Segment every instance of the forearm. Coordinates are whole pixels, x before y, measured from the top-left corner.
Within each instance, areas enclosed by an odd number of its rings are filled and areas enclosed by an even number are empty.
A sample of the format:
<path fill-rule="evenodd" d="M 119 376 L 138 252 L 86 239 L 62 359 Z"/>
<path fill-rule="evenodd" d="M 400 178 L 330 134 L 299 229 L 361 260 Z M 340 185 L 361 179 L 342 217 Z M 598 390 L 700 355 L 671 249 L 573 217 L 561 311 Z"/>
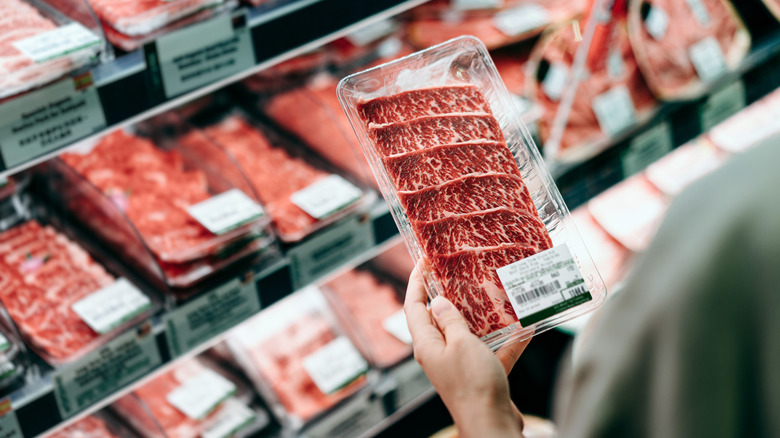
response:
<path fill-rule="evenodd" d="M 457 408 L 451 410 L 460 438 L 481 438 L 485 437 L 506 438 L 517 438 L 522 437 L 521 424 L 507 399 L 501 402 L 483 402 L 477 401 L 461 403 Z"/>

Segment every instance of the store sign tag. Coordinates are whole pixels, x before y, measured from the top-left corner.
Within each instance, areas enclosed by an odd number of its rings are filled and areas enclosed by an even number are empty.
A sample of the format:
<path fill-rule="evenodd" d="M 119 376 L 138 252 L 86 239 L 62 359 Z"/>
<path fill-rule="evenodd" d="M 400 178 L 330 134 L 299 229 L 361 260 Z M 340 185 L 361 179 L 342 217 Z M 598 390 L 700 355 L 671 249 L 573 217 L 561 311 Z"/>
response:
<path fill-rule="evenodd" d="M 383 321 L 383 328 L 403 343 L 410 345 L 412 344 L 412 338 L 408 328 L 405 314 L 403 310 L 399 310 Z"/>
<path fill-rule="evenodd" d="M 556 102 L 560 99 L 565 87 L 568 73 L 568 67 L 564 64 L 555 62 L 550 64 L 548 71 L 542 83 L 542 90 L 549 99 Z"/>
<path fill-rule="evenodd" d="M 342 335 L 303 359 L 303 367 L 323 394 L 331 394 L 346 386 L 368 371 L 368 364 L 348 338 Z"/>
<path fill-rule="evenodd" d="M 218 373 L 210 369 L 205 369 L 192 378 L 188 379 L 181 385 L 166 396 L 166 400 L 177 409 L 191 419 L 196 420 L 202 420 L 229 397 L 235 394 L 237 390 L 235 384 Z"/>
<path fill-rule="evenodd" d="M 687 5 L 693 14 L 695 18 L 699 23 L 703 27 L 708 27 L 711 22 L 711 18 L 709 13 L 706 7 L 701 0 L 685 0 Z"/>
<path fill-rule="evenodd" d="M 363 192 L 358 188 L 340 176 L 334 174 L 313 183 L 305 188 L 294 193 L 290 197 L 291 201 L 311 216 L 317 219 L 324 219 L 341 210 L 355 203 L 363 196 Z"/>
<path fill-rule="evenodd" d="M 390 370 L 390 374 L 396 385 L 395 396 L 396 408 L 400 408 L 411 402 L 433 386 L 418 363 L 414 360 L 410 360 Z"/>
<path fill-rule="evenodd" d="M 603 132 L 609 136 L 613 137 L 636 123 L 636 111 L 628 89 L 624 84 L 613 86 L 610 90 L 599 95 L 594 98 L 592 104 L 595 115 Z"/>
<path fill-rule="evenodd" d="M 665 10 L 657 6 L 652 6 L 645 20 L 645 27 L 647 31 L 655 40 L 660 41 L 665 37 L 669 23 L 669 17 Z"/>
<path fill-rule="evenodd" d="M 129 320 L 139 315 L 151 307 L 151 300 L 125 278 L 119 278 L 113 283 L 87 296 L 71 305 L 72 310 L 95 331 L 101 334 L 107 333 Z"/>
<path fill-rule="evenodd" d="M 229 76 L 246 70 L 255 65 L 255 54 L 245 12 L 234 17 L 227 14 L 172 32 L 157 39 L 152 49 L 147 49 L 147 59 L 152 66 L 158 65 L 166 97 L 170 98 L 212 83 Z"/>
<path fill-rule="evenodd" d="M 83 49 L 101 44 L 101 39 L 94 33 L 79 23 L 74 22 L 43 33 L 13 42 L 12 45 L 18 50 L 36 62 L 39 63 L 65 56 Z"/>
<path fill-rule="evenodd" d="M 259 312 L 261 308 L 258 295 L 254 281 L 251 278 L 245 281 L 235 279 L 186 303 L 168 314 L 166 321 L 166 336 L 170 350 L 174 356 L 178 356 L 237 325 Z"/>
<path fill-rule="evenodd" d="M 503 0 L 453 0 L 452 5 L 453 9 L 460 11 L 465 11 L 487 9 L 497 9 L 502 7 L 504 2 Z"/>
<path fill-rule="evenodd" d="M 689 47 L 689 57 L 700 79 L 705 82 L 711 82 L 721 77 L 727 70 L 727 66 L 724 54 L 718 42 L 715 38 L 710 36 L 703 39 Z"/>
<path fill-rule="evenodd" d="M 496 28 L 506 35 L 512 37 L 521 35 L 525 33 L 539 29 L 550 23 L 550 17 L 548 12 L 543 6 L 536 4 L 527 4 L 497 13 L 494 17 L 493 22 Z"/>
<path fill-rule="evenodd" d="M 506 291 L 522 327 L 526 327 L 584 303 L 592 299 L 574 259 L 566 244 L 562 244 L 498 269 L 497 273 Z"/>
<path fill-rule="evenodd" d="M 746 106 L 746 95 L 744 82 L 739 80 L 713 93 L 700 107 L 700 120 L 702 132 L 706 132 L 713 128 L 741 110 Z"/>
<path fill-rule="evenodd" d="M 393 33 L 397 27 L 394 21 L 389 19 L 387 19 L 364 26 L 346 36 L 347 39 L 354 45 L 360 47 L 366 46 L 380 39 Z"/>
<path fill-rule="evenodd" d="M 106 123 L 97 92 L 88 73 L 77 78 L 65 79 L 38 90 L 17 97 L 0 105 L 0 150 L 7 169 L 19 165 L 69 144 L 94 133 L 105 127 Z"/>
<path fill-rule="evenodd" d="M 100 401 L 141 377 L 145 376 L 160 365 L 162 361 L 151 323 L 147 322 L 120 335 L 101 347 L 72 363 L 57 369 L 53 375 L 54 391 L 61 416 L 67 418 Z"/>
<path fill-rule="evenodd" d="M 622 154 L 621 159 L 624 179 L 643 170 L 652 163 L 663 157 L 671 151 L 673 147 L 673 143 L 671 129 L 668 122 L 664 121 L 650 128 L 633 138 L 628 147 Z"/>
<path fill-rule="evenodd" d="M 0 437 L 7 438 L 23 438 L 23 435 L 15 413 L 13 410 L 10 398 L 6 397 L 0 401 Z"/>
<path fill-rule="evenodd" d="M 218 235 L 233 230 L 262 217 L 264 212 L 261 206 L 239 189 L 234 188 L 186 208 L 189 214 L 211 232 Z"/>
<path fill-rule="evenodd" d="M 373 427 L 381 422 L 386 416 L 380 398 L 371 399 L 367 397 L 358 397 L 332 410 L 326 417 L 304 430 L 301 436 L 305 438 L 329 438 L 333 437 L 346 438 L 356 438 L 364 436 Z"/>
<path fill-rule="evenodd" d="M 243 429 L 252 423 L 257 419 L 257 414 L 245 404 L 235 398 L 229 398 L 223 403 L 223 407 L 213 420 L 208 427 L 202 434 L 202 438 L 225 438 L 233 436 L 239 431 Z"/>
<path fill-rule="evenodd" d="M 372 223 L 368 218 L 364 219 L 356 215 L 337 222 L 321 232 L 302 242 L 292 247 L 287 251 L 287 255 L 290 260 L 290 267 L 293 287 L 297 290 L 312 283 L 319 278 L 341 266 L 356 256 L 370 250 L 374 245 L 374 232 Z"/>

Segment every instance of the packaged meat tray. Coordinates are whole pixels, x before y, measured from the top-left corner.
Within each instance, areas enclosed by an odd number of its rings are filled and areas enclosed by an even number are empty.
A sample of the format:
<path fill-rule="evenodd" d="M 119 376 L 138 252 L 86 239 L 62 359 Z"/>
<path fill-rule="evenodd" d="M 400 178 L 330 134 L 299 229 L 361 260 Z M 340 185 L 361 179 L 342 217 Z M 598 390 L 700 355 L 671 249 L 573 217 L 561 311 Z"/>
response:
<path fill-rule="evenodd" d="M 708 85 L 739 65 L 749 51 L 751 35 L 729 1 L 723 0 L 690 0 L 682 1 L 660 0 L 630 0 L 629 5 L 629 36 L 636 55 L 637 62 L 649 87 L 658 98 L 664 100 L 684 100 L 697 98 L 707 89 Z"/>
<path fill-rule="evenodd" d="M 267 426 L 269 418 L 266 413 L 250 405 L 252 394 L 236 377 L 204 358 L 191 358 L 176 364 L 169 370 L 146 383 L 131 393 L 118 400 L 110 407 L 144 438 L 216 438 L 249 436 Z"/>
<path fill-rule="evenodd" d="M 363 208 L 375 198 L 340 176 L 302 151 L 296 151 L 295 147 L 249 119 L 246 115 L 236 111 L 213 123 L 198 124 L 201 129 L 191 129 L 179 137 L 178 143 L 193 150 L 205 142 L 217 145 L 222 154 L 229 156 L 231 165 L 221 172 L 224 176 L 237 166 L 251 188 L 253 196 L 260 201 L 268 212 L 278 236 L 284 242 L 295 242 L 336 221 Z M 209 160 L 214 165 L 220 164 Z"/>
<path fill-rule="evenodd" d="M 81 245 L 53 227 L 32 219 L 0 233 L 0 252 L 4 255 L 0 263 L 0 299 L 28 345 L 45 360 L 55 366 L 74 360 L 97 348 L 127 327 L 148 316 L 155 304 L 150 297 L 124 278 L 119 278 L 108 272 Z M 108 314 L 104 313 L 106 301 L 121 303 Z"/>
<path fill-rule="evenodd" d="M 406 283 L 397 281 L 393 282 L 388 278 L 381 279 L 378 275 L 366 269 L 353 269 L 324 284 L 321 289 L 342 326 L 363 355 L 376 368 L 389 368 L 412 356 L 411 339 L 403 310 L 403 287 Z"/>
<path fill-rule="evenodd" d="M 361 146 L 414 260 L 423 264 L 422 272 L 430 298 L 441 295 L 451 300 L 469 322 L 470 329 L 493 348 L 530 337 L 566 320 L 592 310 L 604 300 L 605 286 L 574 226 L 565 205 L 521 119 L 519 111 L 500 78 L 484 45 L 472 37 L 461 37 L 432 48 L 343 79 L 339 85 L 339 98 L 360 140 Z M 560 279 L 548 276 L 549 272 L 534 266 L 567 266 Z"/>
<path fill-rule="evenodd" d="M 52 163 L 53 173 L 59 177 L 49 179 L 56 197 L 73 215 L 116 249 L 121 250 L 128 261 L 162 283 L 162 287 L 187 288 L 238 261 L 268 250 L 273 240 L 269 217 L 241 187 L 236 187 L 209 167 L 209 162 L 199 162 L 197 153 L 180 144 L 165 151 L 146 138 L 119 130 L 106 136 L 93 145 L 87 145 L 81 150 L 66 153 Z"/>
<path fill-rule="evenodd" d="M 101 52 L 108 56 L 106 45 L 96 23 L 92 22 L 81 23 L 56 10 L 43 1 L 31 3 L 21 0 L 3 0 L 3 18 L 0 24 L 0 99 L 35 88 L 53 81 L 73 71 L 97 61 Z M 78 3 L 74 0 L 74 8 L 79 7 Z"/>
<path fill-rule="evenodd" d="M 174 1 L 154 0 L 88 0 L 97 16 L 105 23 L 125 35 L 134 36 L 148 34 L 180 19 L 194 14 L 202 10 L 223 4 L 226 0 L 178 0 Z"/>
<path fill-rule="evenodd" d="M 104 411 L 101 411 L 83 418 L 72 424 L 49 434 L 44 435 L 44 438 L 134 438 L 138 436 L 111 415 Z"/>
<path fill-rule="evenodd" d="M 728 154 L 721 151 L 705 138 L 698 138 L 674 150 L 648 167 L 644 173 L 649 181 L 670 198 L 679 194 L 686 187 L 702 177 L 720 167 L 728 159 Z"/>
<path fill-rule="evenodd" d="M 313 288 L 307 288 L 288 297 L 266 309 L 234 330 L 229 336 L 227 341 L 240 366 L 269 404 L 273 412 L 286 427 L 297 430 L 313 422 L 319 416 L 367 386 L 370 376 L 367 363 L 346 336 L 341 333 L 320 292 Z"/>

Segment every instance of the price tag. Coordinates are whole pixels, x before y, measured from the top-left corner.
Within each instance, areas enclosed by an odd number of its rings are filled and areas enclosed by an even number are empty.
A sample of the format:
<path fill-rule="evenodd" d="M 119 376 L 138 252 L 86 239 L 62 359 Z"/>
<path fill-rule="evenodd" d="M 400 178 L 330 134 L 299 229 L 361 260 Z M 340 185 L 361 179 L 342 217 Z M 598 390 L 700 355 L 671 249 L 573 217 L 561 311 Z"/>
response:
<path fill-rule="evenodd" d="M 139 315 L 151 307 L 150 299 L 124 278 L 119 278 L 112 284 L 93 293 L 71 305 L 72 310 L 95 331 L 101 334 L 107 333 L 129 320 Z"/>
<path fill-rule="evenodd" d="M 331 394 L 346 386 L 368 371 L 368 364 L 345 335 L 340 336 L 303 359 L 304 368 L 322 393 Z"/>
<path fill-rule="evenodd" d="M 250 278 L 246 281 L 235 279 L 189 302 L 169 313 L 166 322 L 167 331 L 166 336 L 170 350 L 174 356 L 178 356 L 237 325 L 246 320 L 260 311 L 260 303 L 254 281 Z"/>
<path fill-rule="evenodd" d="M 0 401 L 0 437 L 7 438 L 23 438 L 23 436 L 15 413 L 12 407 L 10 398 L 5 398 Z"/>
<path fill-rule="evenodd" d="M 166 98 L 170 98 L 201 87 L 234 74 L 244 71 L 255 65 L 255 54 L 245 12 L 234 17 L 228 14 L 213 18 L 201 23 L 195 24 L 159 37 L 154 44 L 147 47 L 147 60 L 151 70 L 159 69 Z"/>
<path fill-rule="evenodd" d="M 346 36 L 346 37 L 353 45 L 361 47 L 366 46 L 382 38 L 391 34 L 396 30 L 396 26 L 395 22 L 389 19 L 387 19 L 362 27 Z"/>
<path fill-rule="evenodd" d="M 77 78 L 65 79 L 38 90 L 17 97 L 0 105 L 0 150 L 7 169 L 22 164 L 96 132 L 105 127 L 106 123 L 98 95 L 92 83 L 92 78 L 88 74 Z"/>
<path fill-rule="evenodd" d="M 264 215 L 263 208 L 239 189 L 234 188 L 186 208 L 188 213 L 212 233 L 219 235 L 235 229 L 258 219 Z"/>
<path fill-rule="evenodd" d="M 294 193 L 290 196 L 290 200 L 312 217 L 319 219 L 327 218 L 336 212 L 345 208 L 355 203 L 363 196 L 363 192 L 352 184 L 340 176 L 333 174 L 314 183 L 305 188 Z"/>
<path fill-rule="evenodd" d="M 645 20 L 645 27 L 647 31 L 655 40 L 660 41 L 665 37 L 669 23 L 669 17 L 665 10 L 657 6 L 652 6 Z"/>
<path fill-rule="evenodd" d="M 574 259 L 565 243 L 498 269 L 497 273 L 508 295 L 522 327 L 526 327 L 584 303 L 592 299 Z"/>
<path fill-rule="evenodd" d="M 357 216 L 348 218 L 335 224 L 308 240 L 301 242 L 287 251 L 287 255 L 290 260 L 290 267 L 293 286 L 296 290 L 312 283 L 319 278 L 344 264 L 349 260 L 373 248 L 374 244 L 374 235 L 372 222 L 368 219 L 362 220 Z"/>
<path fill-rule="evenodd" d="M 673 147 L 673 143 L 671 129 L 668 122 L 664 121 L 648 129 L 641 134 L 636 136 L 631 142 L 629 146 L 622 154 L 621 159 L 624 179 L 643 170 L 652 163 L 669 153 Z"/>
<path fill-rule="evenodd" d="M 503 7 L 503 0 L 453 0 L 452 5 L 453 9 L 460 11 L 465 11 L 487 9 L 497 9 Z"/>
<path fill-rule="evenodd" d="M 211 369 L 205 369 L 194 377 L 187 380 L 180 386 L 166 395 L 166 400 L 177 409 L 188 417 L 195 420 L 202 420 L 228 398 L 236 393 L 236 386 L 229 380 Z"/>
<path fill-rule="evenodd" d="M 607 63 L 606 65 L 608 74 L 613 78 L 618 78 L 622 77 L 625 72 L 625 66 L 622 54 L 619 50 L 611 50 L 607 59 Z"/>
<path fill-rule="evenodd" d="M 711 22 L 711 18 L 709 13 L 706 7 L 701 0 L 685 0 L 687 5 L 692 12 L 695 18 L 699 23 L 703 27 L 708 27 Z"/>
<path fill-rule="evenodd" d="M 383 327 L 384 329 L 402 342 L 411 345 L 412 343 L 412 338 L 407 325 L 405 314 L 403 310 L 399 310 L 383 321 Z"/>
<path fill-rule="evenodd" d="M 594 98 L 592 104 L 595 115 L 603 132 L 612 138 L 624 130 L 634 125 L 636 121 L 636 111 L 628 89 L 623 83 L 615 86 L 608 91 L 601 94 Z"/>
<path fill-rule="evenodd" d="M 79 23 L 74 22 L 44 33 L 13 42 L 12 45 L 25 55 L 32 59 L 37 63 L 48 61 L 79 51 L 83 49 L 101 44 L 101 40 L 96 34 L 89 30 Z"/>
<path fill-rule="evenodd" d="M 542 83 L 542 89 L 545 94 L 551 100 L 557 102 L 560 98 L 565 87 L 568 74 L 568 67 L 564 64 L 555 62 L 550 64 L 548 71 Z"/>
<path fill-rule="evenodd" d="M 702 132 L 708 131 L 723 121 L 724 121 L 744 108 L 746 104 L 746 96 L 744 82 L 739 80 L 719 90 L 711 95 L 700 107 L 700 120 Z M 746 133 L 746 136 L 751 135 Z"/>
<path fill-rule="evenodd" d="M 54 391 L 61 416 L 67 418 L 98 402 L 139 378 L 148 374 L 161 364 L 161 358 L 155 337 L 152 333 L 151 324 L 147 322 L 113 339 L 103 346 L 72 363 L 57 369 L 53 375 Z"/>
<path fill-rule="evenodd" d="M 235 398 L 229 398 L 223 403 L 223 407 L 213 420 L 213 422 L 202 434 L 202 438 L 225 438 L 233 436 L 239 431 L 254 422 L 257 418 L 256 412 Z"/>
<path fill-rule="evenodd" d="M 395 396 L 396 408 L 400 409 L 421 395 L 432 386 L 424 372 L 418 363 L 414 360 L 410 360 L 394 368 L 390 372 L 392 377 L 395 382 L 396 386 Z"/>
<path fill-rule="evenodd" d="M 716 80 L 727 71 L 727 67 L 724 54 L 717 40 L 713 37 L 707 37 L 689 47 L 689 57 L 698 75 L 702 81 L 709 82 Z"/>
<path fill-rule="evenodd" d="M 329 412 L 327 416 L 303 431 L 302 436 L 306 438 L 329 438 L 333 437 L 344 438 L 356 438 L 364 436 L 373 427 L 380 423 L 385 417 L 384 409 L 379 398 L 371 399 L 367 396 L 360 396 Z"/>
<path fill-rule="evenodd" d="M 542 28 L 550 23 L 550 17 L 548 12 L 543 6 L 536 4 L 527 4 L 497 13 L 494 17 L 493 22 L 495 27 L 504 34 L 511 37 L 518 36 L 528 32 Z"/>

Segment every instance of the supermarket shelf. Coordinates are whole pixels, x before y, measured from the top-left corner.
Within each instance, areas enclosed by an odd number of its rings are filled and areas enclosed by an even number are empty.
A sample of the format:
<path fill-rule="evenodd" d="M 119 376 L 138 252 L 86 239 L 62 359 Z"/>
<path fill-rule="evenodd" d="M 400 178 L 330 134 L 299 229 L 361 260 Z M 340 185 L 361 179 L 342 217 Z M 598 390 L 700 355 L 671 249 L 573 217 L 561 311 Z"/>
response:
<path fill-rule="evenodd" d="M 561 165 L 551 170 L 568 207 L 572 210 L 621 181 L 641 171 L 650 164 L 675 148 L 708 131 L 711 127 L 738 112 L 743 108 L 780 87 L 780 34 L 774 34 L 755 43 L 754 48 L 738 70 L 730 73 L 714 83 L 703 97 L 694 101 L 664 104 L 647 122 L 626 131 L 601 152 L 584 162 L 572 165 Z"/>
<path fill-rule="evenodd" d="M 139 385 L 162 372 L 178 360 L 196 355 L 219 343 L 230 329 L 254 315 L 262 309 L 307 285 L 356 266 L 378 254 L 382 249 L 398 240 L 397 228 L 384 201 L 379 200 L 369 211 L 352 215 L 296 244 L 283 249 L 284 257 L 262 268 L 253 268 L 187 301 L 173 310 L 163 311 L 112 340 L 103 347 L 71 364 L 53 370 L 46 368 L 41 378 L 34 378 L 25 386 L 9 395 L 14 415 L 18 421 L 22 437 L 33 437 L 101 409 Z M 426 388 L 423 374 L 407 367 L 398 372 L 390 371 L 381 394 L 372 394 L 371 399 L 382 405 L 381 416 L 374 414 L 375 421 L 365 426 L 361 433 L 380 423 L 388 415 L 411 401 L 403 399 L 400 407 L 391 401 L 399 391 L 412 391 L 415 399 Z M 315 258 L 319 267 L 315 273 L 302 270 L 296 263 L 310 264 Z M 199 319 L 187 328 L 197 314 Z M 321 254 L 333 255 L 321 260 Z M 84 376 L 91 373 L 91 378 L 85 381 Z"/>
<path fill-rule="evenodd" d="M 140 121 L 207 94 L 275 64 L 322 45 L 360 27 L 397 14 L 424 2 L 425 0 L 377 0 L 369 2 L 354 0 L 298 0 L 274 8 L 260 7 L 252 9 L 242 8 L 175 31 L 135 51 L 92 69 L 88 74 L 67 78 L 0 104 L 0 131 L 8 130 L 0 147 L 0 176 L 9 175 L 51 158 L 76 143 L 98 137 L 107 130 Z M 203 62 L 204 68 L 193 73 L 177 61 L 182 57 L 205 56 L 205 50 L 227 47 L 218 57 Z M 171 42 L 171 38 L 187 39 L 190 33 L 199 42 L 184 49 Z M 55 107 L 67 98 L 68 110 L 55 112 L 55 108 L 40 118 L 38 109 Z"/>

